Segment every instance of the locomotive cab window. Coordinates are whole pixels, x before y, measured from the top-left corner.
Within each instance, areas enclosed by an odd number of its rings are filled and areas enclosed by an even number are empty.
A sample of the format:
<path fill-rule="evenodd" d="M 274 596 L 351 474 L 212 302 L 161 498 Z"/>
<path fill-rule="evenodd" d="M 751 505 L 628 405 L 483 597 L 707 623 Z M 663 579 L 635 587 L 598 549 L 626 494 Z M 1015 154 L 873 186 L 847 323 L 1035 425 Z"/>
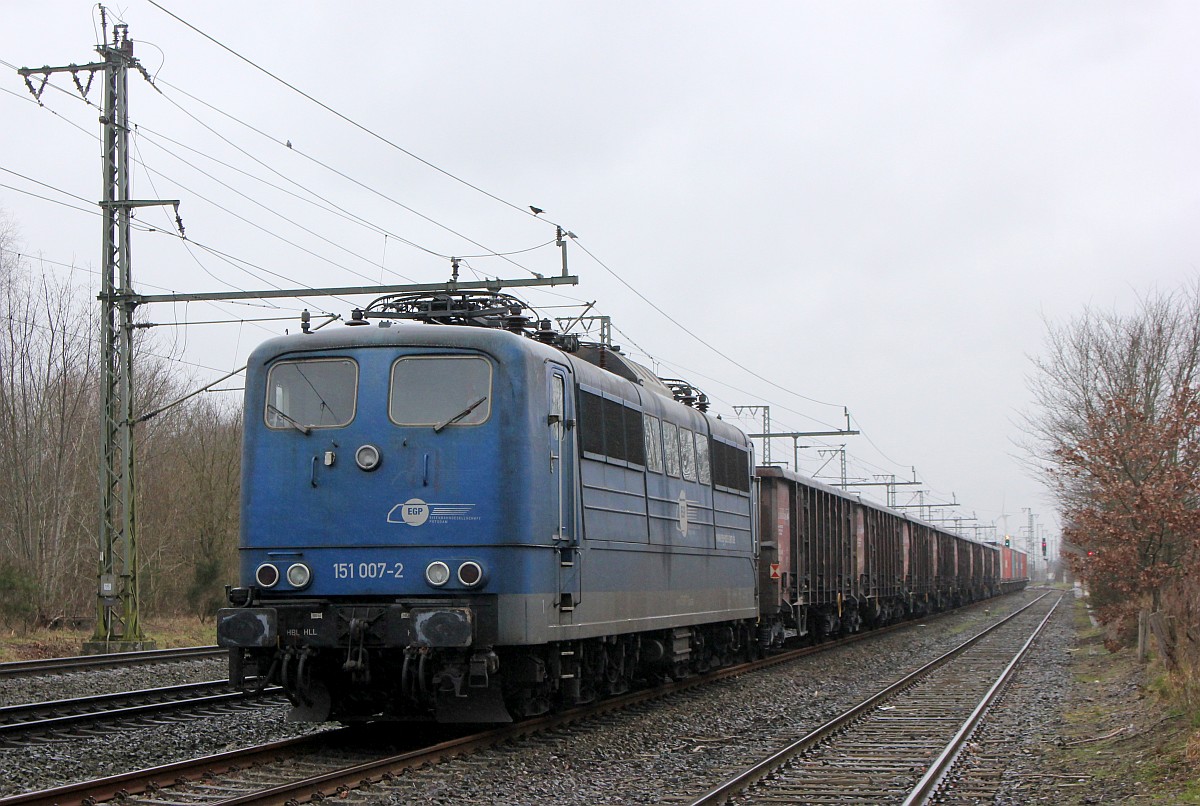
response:
<path fill-rule="evenodd" d="M 485 358 L 474 356 L 412 356 L 398 359 L 392 366 L 389 400 L 389 416 L 395 424 L 405 426 L 430 426 L 439 431 L 449 426 L 469 426 L 482 424 L 490 416 L 491 396 L 491 365 Z"/>
<path fill-rule="evenodd" d="M 354 419 L 356 405 L 357 365 L 350 359 L 311 359 L 277 362 L 268 373 L 266 402 L 264 416 L 267 427 L 278 430 L 320 428 L 344 427 Z"/>

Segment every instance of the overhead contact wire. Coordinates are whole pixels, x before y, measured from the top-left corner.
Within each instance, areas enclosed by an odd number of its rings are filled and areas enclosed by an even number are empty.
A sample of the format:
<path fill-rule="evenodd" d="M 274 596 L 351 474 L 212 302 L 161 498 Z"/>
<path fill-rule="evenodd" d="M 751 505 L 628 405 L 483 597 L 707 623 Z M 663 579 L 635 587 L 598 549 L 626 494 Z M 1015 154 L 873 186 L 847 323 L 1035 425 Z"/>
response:
<path fill-rule="evenodd" d="M 575 242 L 582 251 L 640 299 L 681 330 L 698 342 L 729 362 L 756 378 L 779 390 L 816 404 L 833 407 L 844 408 L 843 404 L 835 404 L 813 398 L 796 392 L 780 385 L 766 378 L 760 374 L 744 366 L 739 362 L 707 341 L 680 322 L 660 307 L 656 305 L 586 247 L 576 238 Z"/>
<path fill-rule="evenodd" d="M 527 216 L 537 217 L 532 211 L 512 203 L 487 191 L 419 156 L 324 103 L 290 83 L 206 33 L 167 9 L 154 0 L 147 0 L 150 4 L 240 60 L 347 123 L 374 138 L 449 178 L 478 192 Z"/>
<path fill-rule="evenodd" d="M 232 261 L 239 261 L 248 266 L 252 266 L 260 271 L 276 276 L 282 279 L 290 279 L 281 274 L 269 270 L 246 261 L 241 261 L 237 258 L 206 246 L 192 239 L 185 238 L 171 230 L 163 230 L 130 220 L 130 226 L 138 231 L 151 233 L 164 232 L 178 238 L 186 244 L 194 244 L 208 251 L 234 268 L 252 277 L 259 282 L 267 284 L 277 289 L 282 287 L 254 274 L 254 273 L 241 266 Z M 92 215 L 103 216 L 103 212 L 89 208 L 80 208 L 55 199 L 43 196 L 17 187 L 1 184 L 0 187 L 6 187 L 12 190 L 57 204 Z M 0 167 L 0 170 L 4 170 L 19 177 L 43 186 L 55 191 L 83 201 L 89 205 L 94 203 L 89 200 L 66 191 L 4 168 Z M 81 101 L 86 105 L 95 108 L 99 108 L 88 99 L 59 87 L 52 82 L 48 82 L 47 86 L 62 92 L 71 98 Z M 245 290 L 231 282 L 219 278 L 210 271 L 187 249 L 190 255 L 207 274 L 227 286 L 240 291 Z M 69 123 L 92 139 L 99 139 L 94 133 L 90 133 L 63 117 L 53 110 L 45 106 L 44 102 L 35 101 L 29 100 L 42 108 L 48 109 L 60 119 Z M 207 201 L 228 214 L 238 217 L 218 204 L 209 200 L 200 194 L 195 194 L 198 198 Z M 263 231 L 274 235 L 285 242 L 302 249 L 281 236 L 259 226 Z M 309 301 L 308 306 L 322 311 L 322 307 Z M 139 161 L 148 172 L 154 170 Z M 157 173 L 170 181 L 176 181 L 156 171 Z M 186 186 L 176 182 L 182 188 L 191 192 Z M 259 227 L 245 219 L 240 219 L 253 226 Z M 340 299 L 343 303 L 352 304 L 349 300 Z M 326 260 L 320 256 L 309 252 L 321 260 Z M 337 266 L 332 261 L 325 261 Z M 303 296 L 296 299 L 304 300 Z M 9 64 L 0 60 L 0 63 Z"/>
<path fill-rule="evenodd" d="M 535 276 L 540 276 L 539 273 L 507 257 L 511 252 L 499 252 L 445 224 L 394 198 L 307 153 L 294 145 L 288 146 L 271 135 L 241 120 L 174 85 L 164 80 L 159 80 L 161 84 L 165 85 L 245 127 L 276 144 L 287 148 L 301 157 L 330 172 L 427 222 L 485 251 L 488 257 L 500 257 L 519 269 Z M 419 245 L 413 244 L 417 248 L 444 259 L 451 257 Z M 313 192 L 305 188 L 306 192 Z M 222 136 L 214 132 L 218 137 Z"/>

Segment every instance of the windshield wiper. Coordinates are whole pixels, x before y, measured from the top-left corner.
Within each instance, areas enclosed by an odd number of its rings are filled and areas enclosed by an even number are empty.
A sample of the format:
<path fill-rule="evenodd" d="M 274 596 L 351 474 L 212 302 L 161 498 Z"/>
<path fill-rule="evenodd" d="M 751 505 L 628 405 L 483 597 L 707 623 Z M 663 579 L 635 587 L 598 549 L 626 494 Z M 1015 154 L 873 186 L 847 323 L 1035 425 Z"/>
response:
<path fill-rule="evenodd" d="M 311 427 L 303 425 L 287 414 L 273 405 L 268 403 L 267 409 L 272 412 L 306 436 L 311 433 Z"/>
<path fill-rule="evenodd" d="M 488 398 L 486 394 L 470 404 L 464 409 L 457 414 L 434 427 L 434 432 L 438 433 L 446 427 L 462 419 L 472 412 Z"/>

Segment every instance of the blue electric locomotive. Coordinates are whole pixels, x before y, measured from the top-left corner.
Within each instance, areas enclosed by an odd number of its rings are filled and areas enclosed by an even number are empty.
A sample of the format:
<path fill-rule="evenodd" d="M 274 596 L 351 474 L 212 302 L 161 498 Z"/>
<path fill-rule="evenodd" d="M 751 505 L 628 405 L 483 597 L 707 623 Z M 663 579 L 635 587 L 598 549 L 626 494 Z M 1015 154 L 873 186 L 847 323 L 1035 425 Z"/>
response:
<path fill-rule="evenodd" d="M 271 339 L 254 352 L 247 367 L 240 554 L 241 582 L 218 617 L 218 643 L 231 649 L 231 676 L 241 684 L 276 682 L 285 687 L 298 719 L 434 718 L 441 721 L 500 721 L 619 692 L 642 680 L 703 670 L 755 651 L 759 638 L 751 447 L 742 431 L 712 416 L 684 383 L 672 388 L 610 347 L 578 343 L 524 317 L 520 302 L 500 294 L 441 294 L 383 298 L 357 314 L 351 325 Z"/>

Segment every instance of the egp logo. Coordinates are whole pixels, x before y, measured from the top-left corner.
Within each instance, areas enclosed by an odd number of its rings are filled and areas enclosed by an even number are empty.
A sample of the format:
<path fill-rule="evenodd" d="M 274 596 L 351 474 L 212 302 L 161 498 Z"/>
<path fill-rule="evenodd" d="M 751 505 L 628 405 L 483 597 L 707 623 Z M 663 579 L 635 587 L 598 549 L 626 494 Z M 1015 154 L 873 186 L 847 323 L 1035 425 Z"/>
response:
<path fill-rule="evenodd" d="M 416 527 L 429 523 L 439 525 L 455 522 L 464 523 L 479 521 L 480 517 L 472 514 L 477 504 L 471 503 L 428 503 L 418 498 L 412 498 L 403 503 L 394 505 L 389 511 L 386 517 L 387 522 L 391 524 L 403 524 Z"/>
<path fill-rule="evenodd" d="M 430 512 L 430 508 L 428 504 L 422 500 L 417 498 L 412 498 L 401 505 L 401 514 L 403 522 L 411 526 L 421 526 L 428 520 Z"/>
<path fill-rule="evenodd" d="M 686 535 L 688 534 L 690 517 L 689 504 L 685 491 L 680 491 L 678 498 L 678 521 L 677 528 L 680 533 Z"/>

